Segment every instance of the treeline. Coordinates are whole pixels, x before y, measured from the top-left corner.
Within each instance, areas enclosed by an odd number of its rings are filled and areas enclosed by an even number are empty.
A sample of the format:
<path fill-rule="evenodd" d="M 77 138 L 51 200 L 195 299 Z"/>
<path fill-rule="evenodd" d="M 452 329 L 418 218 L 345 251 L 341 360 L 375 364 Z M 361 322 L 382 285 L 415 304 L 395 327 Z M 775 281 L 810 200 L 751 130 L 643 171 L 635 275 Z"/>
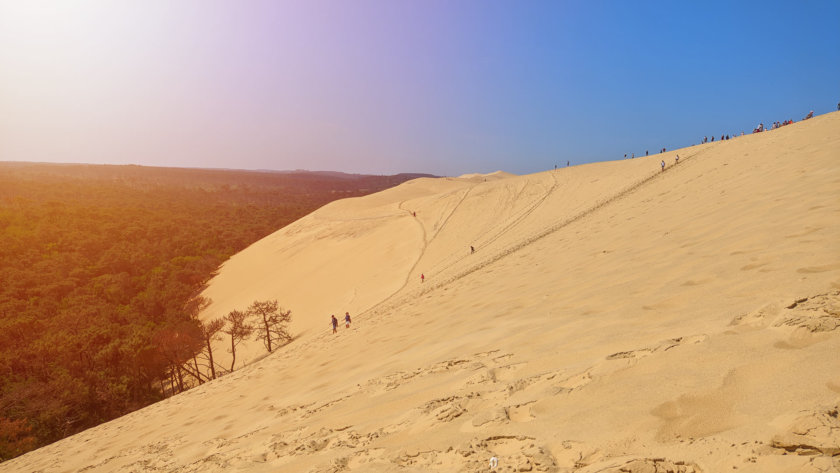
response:
<path fill-rule="evenodd" d="M 277 300 L 255 301 L 245 311 L 233 310 L 223 317 L 206 321 L 199 320 L 198 315 L 211 301 L 199 296 L 189 302 L 187 312 L 191 317 L 174 330 L 168 330 L 163 333 L 164 343 L 160 343 L 166 364 L 169 386 L 161 379 L 161 391 L 165 393 L 177 393 L 216 378 L 221 374 L 234 371 L 236 359 L 236 348 L 240 342 L 256 333 L 255 341 L 262 341 L 268 353 L 292 341 L 293 337 L 287 329 L 291 319 L 291 310 L 284 310 L 279 304 Z M 226 336 L 230 341 L 230 352 L 232 357 L 229 369 L 216 362 L 213 353 L 213 341 L 222 341 Z"/>
<path fill-rule="evenodd" d="M 201 353 L 205 344 L 194 342 L 204 329 L 196 316 L 203 302 L 197 295 L 221 263 L 250 244 L 334 199 L 369 194 L 419 176 L 359 176 L 325 173 L 282 173 L 106 166 L 0 163 L 0 461 L 143 407 L 190 385 L 178 379 L 178 370 Z"/>

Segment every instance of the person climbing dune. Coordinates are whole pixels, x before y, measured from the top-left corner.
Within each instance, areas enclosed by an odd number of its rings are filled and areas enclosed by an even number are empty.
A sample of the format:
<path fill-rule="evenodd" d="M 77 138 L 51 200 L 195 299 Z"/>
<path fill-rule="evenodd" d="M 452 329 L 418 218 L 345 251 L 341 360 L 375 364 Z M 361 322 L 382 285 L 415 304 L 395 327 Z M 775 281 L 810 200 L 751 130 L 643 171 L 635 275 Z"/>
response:
<path fill-rule="evenodd" d="M 420 280 L 421 278 L 421 283 L 423 283 L 425 279 L 424 273 L 423 275 L 421 272 Z"/>
<path fill-rule="evenodd" d="M 337 334 L 337 328 L 338 320 L 335 316 L 334 314 L 332 315 L 331 316 L 331 322 L 334 335 L 336 332 Z"/>
<path fill-rule="evenodd" d="M 661 171 L 664 171 L 665 167 L 665 163 L 663 159 L 661 162 Z"/>
<path fill-rule="evenodd" d="M 351 319 L 349 312 L 346 312 L 345 315 L 345 324 L 346 328 L 348 328 L 350 327 Z"/>

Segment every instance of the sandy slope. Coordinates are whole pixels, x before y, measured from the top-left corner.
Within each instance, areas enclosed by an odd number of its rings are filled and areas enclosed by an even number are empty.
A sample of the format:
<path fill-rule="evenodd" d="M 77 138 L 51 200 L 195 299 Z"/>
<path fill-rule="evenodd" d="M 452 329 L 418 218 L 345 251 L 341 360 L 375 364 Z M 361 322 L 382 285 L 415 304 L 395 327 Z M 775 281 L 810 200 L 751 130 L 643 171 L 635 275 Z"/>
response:
<path fill-rule="evenodd" d="M 229 261 L 206 293 L 216 301 L 206 316 L 265 297 L 276 297 L 294 311 L 298 340 L 273 355 L 199 388 L 5 463 L 0 471 L 95 471 L 420 472 L 487 471 L 491 455 L 499 458 L 497 471 L 640 472 L 790 472 L 840 471 L 840 112 L 773 131 L 627 161 L 594 164 L 501 179 L 420 179 L 370 197 L 336 202 L 256 244 Z M 329 312 L 352 312 L 355 326 L 332 336 L 327 327 Z M 669 164 L 665 173 L 658 172 L 660 158 Z"/>

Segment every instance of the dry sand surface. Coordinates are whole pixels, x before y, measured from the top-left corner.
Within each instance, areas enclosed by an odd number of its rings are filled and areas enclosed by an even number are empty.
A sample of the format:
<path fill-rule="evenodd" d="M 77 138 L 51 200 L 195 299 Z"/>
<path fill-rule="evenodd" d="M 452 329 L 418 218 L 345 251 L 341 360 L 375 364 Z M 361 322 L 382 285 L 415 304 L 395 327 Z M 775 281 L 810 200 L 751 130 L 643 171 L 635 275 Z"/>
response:
<path fill-rule="evenodd" d="M 415 180 L 372 196 L 336 202 L 258 242 L 226 263 L 205 293 L 215 301 L 203 316 L 211 318 L 259 299 L 276 298 L 293 312 L 296 341 L 261 360 L 257 341 L 242 353 L 248 363 L 225 377 L 0 465 L 0 472 L 17 471 L 488 472 L 490 457 L 498 457 L 497 471 L 598 472 L 840 472 L 840 112 L 775 130 L 632 160 L 576 166 L 527 176 L 498 174 Z M 352 314 L 353 327 L 331 334 L 329 314 Z"/>

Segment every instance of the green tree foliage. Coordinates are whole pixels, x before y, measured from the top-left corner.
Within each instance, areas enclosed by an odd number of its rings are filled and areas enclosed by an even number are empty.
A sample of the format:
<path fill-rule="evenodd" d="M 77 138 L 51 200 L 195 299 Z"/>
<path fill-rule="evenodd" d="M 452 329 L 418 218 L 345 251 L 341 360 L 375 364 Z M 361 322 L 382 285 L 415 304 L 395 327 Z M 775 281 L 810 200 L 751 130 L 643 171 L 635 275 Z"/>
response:
<path fill-rule="evenodd" d="M 25 421 L 19 420 L 11 420 L 0 417 L 0 462 L 23 453 L 35 447 L 37 443 L 36 439 L 30 433 L 30 429 Z"/>
<path fill-rule="evenodd" d="M 268 301 L 255 301 L 247 310 L 248 317 L 257 317 L 255 325 L 257 336 L 256 340 L 262 340 L 268 352 L 272 352 L 272 348 L 290 342 L 292 338 L 288 331 L 287 325 L 291 320 L 291 311 L 280 308 L 277 300 L 272 300 Z"/>
<path fill-rule="evenodd" d="M 195 297 L 222 262 L 246 246 L 334 199 L 361 195 L 387 188 L 416 176 L 358 176 L 324 173 L 276 173 L 152 168 L 133 166 L 59 165 L 0 163 L 0 457 L 7 458 L 134 410 L 214 376 L 214 361 L 208 360 L 209 371 L 199 363 L 198 354 L 222 331 L 211 322 L 203 325 L 196 316 L 203 301 Z M 231 336 L 242 338 L 242 327 Z"/>

